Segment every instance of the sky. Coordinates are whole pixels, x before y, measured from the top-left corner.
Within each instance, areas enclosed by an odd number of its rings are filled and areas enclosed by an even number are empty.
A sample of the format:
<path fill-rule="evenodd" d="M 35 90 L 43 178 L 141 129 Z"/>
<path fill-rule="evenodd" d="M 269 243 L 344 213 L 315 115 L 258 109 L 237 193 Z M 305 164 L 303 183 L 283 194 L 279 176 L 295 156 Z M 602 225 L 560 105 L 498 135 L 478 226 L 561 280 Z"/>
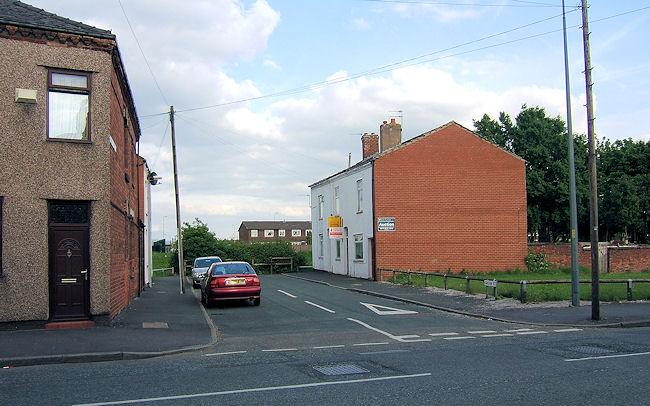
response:
<path fill-rule="evenodd" d="M 496 118 L 502 110 L 514 118 L 523 105 L 543 107 L 550 116 L 566 116 L 561 0 L 403 0 L 393 1 L 343 0 L 120 0 L 23 0 L 27 3 L 68 18 L 110 30 L 116 34 L 142 127 L 140 153 L 163 181 L 152 189 L 152 231 L 154 239 L 175 236 L 175 216 L 170 133 L 168 111 L 174 105 L 182 222 L 200 219 L 220 238 L 235 238 L 242 220 L 310 220 L 309 185 L 340 170 L 361 159 L 361 134 L 379 131 L 380 122 L 394 117 L 403 125 L 403 141 L 453 120 L 469 128 L 486 113 Z M 597 138 L 613 140 L 627 138 L 650 141 L 650 51 L 650 0 L 591 0 L 589 10 Z M 584 62 L 579 1 L 567 0 L 568 51 L 574 133 L 586 133 Z"/>

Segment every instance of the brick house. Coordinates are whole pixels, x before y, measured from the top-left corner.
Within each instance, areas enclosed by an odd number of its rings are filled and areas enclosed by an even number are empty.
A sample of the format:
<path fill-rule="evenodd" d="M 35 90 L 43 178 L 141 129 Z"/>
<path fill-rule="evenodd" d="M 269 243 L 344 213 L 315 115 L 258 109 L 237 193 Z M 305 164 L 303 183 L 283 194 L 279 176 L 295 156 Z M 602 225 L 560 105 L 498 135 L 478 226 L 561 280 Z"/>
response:
<path fill-rule="evenodd" d="M 277 240 L 282 240 L 290 242 L 295 245 L 302 245 L 307 244 L 307 236 L 311 231 L 311 222 L 307 221 L 243 221 L 239 228 L 239 240 L 247 242 L 267 242 Z"/>
<path fill-rule="evenodd" d="M 141 290 L 143 279 L 143 162 L 136 153 L 140 129 L 133 99 L 115 37 L 111 32 L 67 19 L 17 1 L 0 0 L 0 65 L 4 67 L 0 79 L 0 211 L 2 219 L 0 240 L 0 321 L 40 320 L 54 322 L 76 320 L 99 320 L 115 317 Z"/>
<path fill-rule="evenodd" d="M 314 234 L 313 264 L 316 269 L 370 279 L 380 279 L 376 269 L 417 269 L 425 271 L 487 271 L 523 268 L 527 249 L 525 166 L 522 159 L 480 138 L 471 131 L 453 121 L 402 143 L 401 125 L 392 120 L 381 125 L 379 134 L 363 134 L 362 139 L 363 160 L 351 167 L 311 185 L 312 201 L 317 202 L 312 208 L 312 227 Z M 341 215 L 344 228 L 343 238 L 328 239 L 327 216 Z"/>

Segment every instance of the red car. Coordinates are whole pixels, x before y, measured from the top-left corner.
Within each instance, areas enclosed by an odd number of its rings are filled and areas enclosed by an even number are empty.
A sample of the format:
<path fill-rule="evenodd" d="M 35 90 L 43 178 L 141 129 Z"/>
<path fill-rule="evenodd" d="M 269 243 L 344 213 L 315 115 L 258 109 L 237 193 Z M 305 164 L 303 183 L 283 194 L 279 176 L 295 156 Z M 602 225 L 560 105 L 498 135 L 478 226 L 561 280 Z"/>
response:
<path fill-rule="evenodd" d="M 250 300 L 256 306 L 260 306 L 261 283 L 254 269 L 246 262 L 233 262 L 221 262 L 213 263 L 209 268 L 201 285 L 201 301 L 207 307 L 215 302 L 227 300 Z"/>

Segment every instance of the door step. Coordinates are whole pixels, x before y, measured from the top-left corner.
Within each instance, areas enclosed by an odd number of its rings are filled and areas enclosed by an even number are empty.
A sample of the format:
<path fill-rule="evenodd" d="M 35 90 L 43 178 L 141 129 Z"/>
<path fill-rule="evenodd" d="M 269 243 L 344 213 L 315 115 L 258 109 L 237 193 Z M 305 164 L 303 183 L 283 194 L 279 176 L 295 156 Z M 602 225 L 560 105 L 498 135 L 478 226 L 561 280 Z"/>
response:
<path fill-rule="evenodd" d="M 71 321 L 51 322 L 46 324 L 44 328 L 54 330 L 67 329 L 79 329 L 90 328 L 95 327 L 95 323 L 90 320 L 81 320 L 79 321 Z"/>

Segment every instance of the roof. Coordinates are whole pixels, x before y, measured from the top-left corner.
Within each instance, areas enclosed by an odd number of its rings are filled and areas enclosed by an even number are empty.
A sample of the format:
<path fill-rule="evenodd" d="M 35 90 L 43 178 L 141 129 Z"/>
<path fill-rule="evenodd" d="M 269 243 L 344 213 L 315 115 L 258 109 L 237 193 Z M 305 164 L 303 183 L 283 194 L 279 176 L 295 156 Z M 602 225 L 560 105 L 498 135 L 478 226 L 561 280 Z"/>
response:
<path fill-rule="evenodd" d="M 14 0 L 0 0 L 0 23 L 5 24 L 48 30 L 101 38 L 111 39 L 115 39 L 115 35 L 109 30 L 100 29 L 83 23 L 71 20 L 21 2 Z"/>
<path fill-rule="evenodd" d="M 503 152 L 523 161 L 524 159 L 515 154 L 504 149 L 499 146 L 479 137 L 476 133 L 462 125 L 454 121 L 451 121 L 436 128 L 419 135 L 401 143 L 380 153 L 377 153 L 363 160 L 352 166 L 320 180 L 308 186 L 311 188 L 320 184 L 328 180 L 345 173 L 350 172 L 364 164 L 373 162 L 377 159 L 411 144 L 425 137 L 432 135 L 449 126 L 454 125 L 459 127 L 467 131 L 483 141 L 494 146 Z"/>
<path fill-rule="evenodd" d="M 311 221 L 243 221 L 238 229 L 242 229 L 242 227 L 249 230 L 254 229 L 260 230 L 261 229 L 273 230 L 278 229 L 311 229 Z"/>

